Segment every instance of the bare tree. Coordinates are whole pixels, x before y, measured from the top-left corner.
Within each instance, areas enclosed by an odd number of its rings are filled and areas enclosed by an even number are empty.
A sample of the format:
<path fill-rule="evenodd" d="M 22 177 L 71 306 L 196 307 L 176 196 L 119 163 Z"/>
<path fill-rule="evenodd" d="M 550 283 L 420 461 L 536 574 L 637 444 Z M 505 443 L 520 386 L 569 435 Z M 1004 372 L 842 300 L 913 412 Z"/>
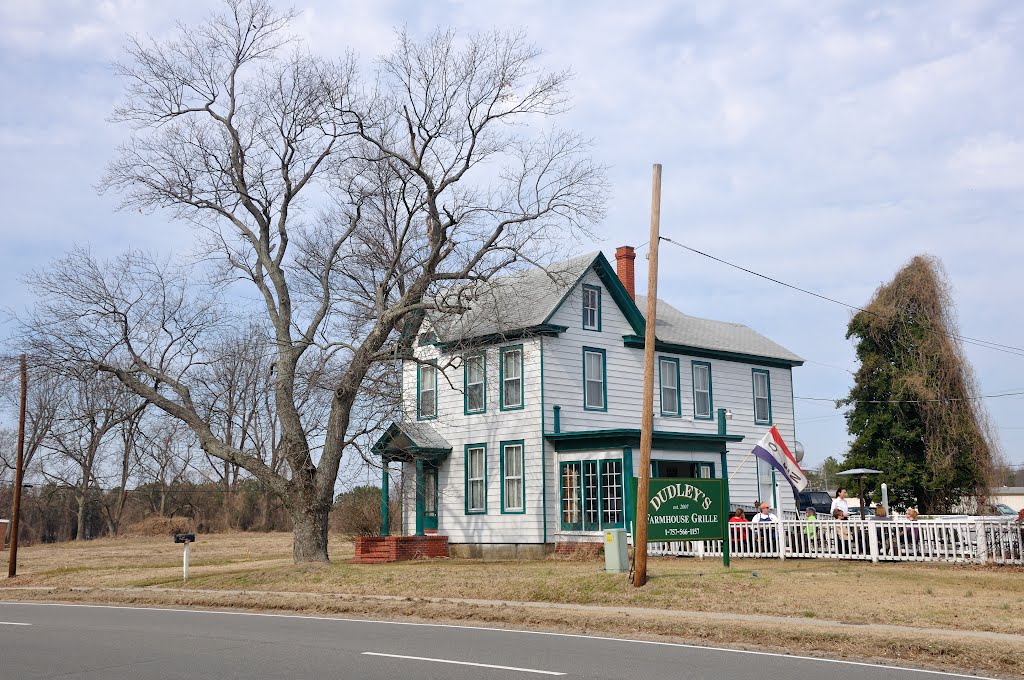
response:
<path fill-rule="evenodd" d="M 151 511 L 162 517 L 166 516 L 169 497 L 173 490 L 187 480 L 193 458 L 193 435 L 181 421 L 165 417 L 155 420 L 151 427 L 141 430 L 142 444 L 137 450 L 137 463 L 142 487 L 146 489 Z"/>
<path fill-rule="evenodd" d="M 137 130 L 109 168 L 102 186 L 121 193 L 125 209 L 167 209 L 198 227 L 204 263 L 214 263 L 223 288 L 211 297 L 189 288 L 197 281 L 136 253 L 102 265 L 82 250 L 30 278 L 40 299 L 28 332 L 35 344 L 117 376 L 129 388 L 190 427 L 207 455 L 248 471 L 281 500 L 293 520 L 295 561 L 327 561 L 327 517 L 344 451 L 361 444 L 394 411 L 380 409 L 377 400 L 397 398 L 365 387 L 388 382 L 387 363 L 408 357 L 427 312 L 463 312 L 471 285 L 524 262 L 539 263 L 563 254 L 566 243 L 602 216 L 606 185 L 603 169 L 589 160 L 589 144 L 572 133 L 540 127 L 566 107 L 568 72 L 548 73 L 539 66 L 539 53 L 521 34 L 487 33 L 460 40 L 451 32 L 437 32 L 421 42 L 400 32 L 394 52 L 379 61 L 365 83 L 354 58 L 333 62 L 310 55 L 286 33 L 291 14 L 278 14 L 264 0 L 229 0 L 226 12 L 167 41 L 132 39 L 119 73 L 128 81 L 126 100 L 113 117 Z M 274 411 L 282 470 L 276 470 L 257 451 L 213 428 L 197 406 L 197 382 L 207 370 L 218 327 L 241 323 L 217 304 L 233 294 L 241 307 L 236 280 L 248 283 L 272 334 Z M 323 390 L 328 411 L 321 435 L 312 437 L 301 404 L 303 380 Z"/>
<path fill-rule="evenodd" d="M 121 384 L 106 374 L 92 376 L 68 373 L 63 378 L 63 389 L 58 403 L 53 425 L 43 442 L 50 462 L 42 470 L 47 479 L 75 489 L 77 504 L 77 541 L 86 539 L 86 510 L 91 498 L 98 498 L 105 488 L 102 482 L 105 465 L 109 463 L 103 456 L 113 450 L 110 440 L 120 426 L 137 417 L 146 404 L 125 390 Z M 122 495 L 126 493 L 127 478 L 120 490 Z"/>
<path fill-rule="evenodd" d="M 26 404 L 26 423 L 25 446 L 23 465 L 25 470 L 29 470 L 45 438 L 49 434 L 55 418 L 61 389 L 61 382 L 59 376 L 45 366 L 33 362 L 29 369 L 29 377 Z M 0 401 L 6 410 L 16 415 L 19 407 L 20 395 L 18 372 L 18 359 L 14 357 L 0 358 Z M 0 465 L 13 474 L 16 458 L 16 446 L 0 446 Z"/>

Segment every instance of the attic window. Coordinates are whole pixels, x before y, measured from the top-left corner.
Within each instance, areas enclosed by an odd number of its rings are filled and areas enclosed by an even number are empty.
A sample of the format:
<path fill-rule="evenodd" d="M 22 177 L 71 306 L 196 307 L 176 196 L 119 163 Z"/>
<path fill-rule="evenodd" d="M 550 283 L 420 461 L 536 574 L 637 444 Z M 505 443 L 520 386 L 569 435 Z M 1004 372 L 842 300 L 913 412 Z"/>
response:
<path fill-rule="evenodd" d="M 420 333 L 418 337 L 418 344 L 422 346 L 434 344 L 437 340 L 437 335 L 432 331 L 425 331 Z"/>
<path fill-rule="evenodd" d="M 582 286 L 583 306 L 583 329 L 601 331 L 601 291 L 600 287 L 588 285 Z"/>

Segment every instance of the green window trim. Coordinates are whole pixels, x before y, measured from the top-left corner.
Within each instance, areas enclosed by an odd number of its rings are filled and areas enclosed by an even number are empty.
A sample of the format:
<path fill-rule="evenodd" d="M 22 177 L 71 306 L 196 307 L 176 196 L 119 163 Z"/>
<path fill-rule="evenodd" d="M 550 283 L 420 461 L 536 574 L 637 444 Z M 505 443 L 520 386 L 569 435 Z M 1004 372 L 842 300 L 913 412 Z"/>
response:
<path fill-rule="evenodd" d="M 752 369 L 752 387 L 754 414 L 754 424 L 769 425 L 773 424 L 771 397 L 770 374 L 769 370 L 759 369 Z M 763 375 L 765 379 L 765 386 L 767 401 L 767 419 L 758 419 L 757 408 L 757 403 L 758 399 L 757 392 L 757 375 Z"/>
<path fill-rule="evenodd" d="M 602 325 L 602 312 L 601 287 L 584 283 L 582 287 L 582 329 L 587 330 L 600 332 Z M 596 293 L 596 324 L 587 325 L 587 292 L 592 292 Z"/>
<path fill-rule="evenodd" d="M 499 409 L 503 411 L 512 410 L 520 410 L 525 407 L 524 374 L 524 358 L 523 345 L 519 344 L 501 348 L 499 352 Z M 518 352 L 519 358 L 519 403 L 512 405 L 506 405 L 506 384 L 505 367 L 506 363 L 505 356 L 512 352 Z"/>
<path fill-rule="evenodd" d="M 694 420 L 713 420 L 714 416 L 713 386 L 712 377 L 712 370 L 710 362 L 696 361 L 691 361 L 691 370 L 693 397 Z M 698 367 L 707 368 L 707 376 L 708 410 L 707 414 L 699 414 L 697 408 L 697 375 Z"/>
<path fill-rule="evenodd" d="M 525 449 L 524 440 L 518 440 L 500 441 L 501 492 L 501 514 L 525 514 L 526 510 L 525 465 Z M 506 463 L 506 448 L 519 446 L 519 474 L 518 478 L 520 489 L 520 504 L 518 508 L 514 507 L 509 508 L 507 504 L 508 498 L 506 487 L 508 481 Z"/>
<path fill-rule="evenodd" d="M 485 413 L 487 409 L 487 356 L 485 350 L 478 353 L 473 353 L 466 356 L 463 361 L 464 383 L 464 415 L 469 415 Z M 469 378 L 469 361 L 478 357 L 482 359 L 482 406 L 477 409 L 470 409 L 469 402 L 470 387 Z"/>
<path fill-rule="evenodd" d="M 607 370 L 606 351 L 603 349 L 584 346 L 582 350 L 583 401 L 583 408 L 587 411 L 595 411 L 606 412 L 608 409 L 607 392 Z M 587 354 L 600 355 L 601 359 L 601 372 L 602 402 L 602 406 L 592 406 L 588 404 L 587 393 Z"/>
<path fill-rule="evenodd" d="M 476 443 L 464 445 L 464 477 L 465 515 L 487 515 L 487 447 L 485 443 Z M 482 450 L 482 483 L 483 491 L 482 496 L 483 504 L 482 508 L 470 508 L 471 493 L 470 478 L 470 450 Z"/>
<path fill-rule="evenodd" d="M 571 531 L 583 529 L 582 484 L 582 461 L 564 461 L 559 463 L 559 522 L 562 530 Z M 567 486 L 567 470 L 571 468 L 575 468 L 574 475 L 569 477 Z M 567 491 L 572 491 L 572 497 L 568 496 Z"/>
<path fill-rule="evenodd" d="M 562 461 L 559 465 L 559 525 L 563 531 L 600 531 L 606 529 L 624 527 L 626 514 L 626 478 L 623 458 Z M 618 516 L 618 521 L 605 521 L 610 516 Z M 588 483 L 588 474 L 593 476 L 593 484 Z M 566 469 L 573 469 L 567 480 Z M 565 497 L 567 490 L 572 494 L 570 498 Z M 609 473 L 612 477 L 611 482 L 606 478 Z"/>
<path fill-rule="evenodd" d="M 680 378 L 679 360 L 677 358 L 665 357 L 659 357 L 658 362 L 658 371 L 660 414 L 662 416 L 677 417 L 681 416 L 681 401 Z M 665 399 L 662 368 L 663 364 L 671 364 L 674 366 L 676 399 L 675 399 L 674 410 L 669 410 L 665 408 Z"/>
<path fill-rule="evenodd" d="M 417 379 L 416 384 L 416 412 L 417 420 L 435 420 L 438 416 L 438 382 L 437 377 L 438 369 L 435 361 L 416 364 L 416 375 Z M 424 367 L 429 367 L 433 369 L 433 381 L 434 409 L 432 415 L 424 415 L 422 411 L 422 405 L 421 401 L 422 397 L 421 381 L 422 373 Z"/>

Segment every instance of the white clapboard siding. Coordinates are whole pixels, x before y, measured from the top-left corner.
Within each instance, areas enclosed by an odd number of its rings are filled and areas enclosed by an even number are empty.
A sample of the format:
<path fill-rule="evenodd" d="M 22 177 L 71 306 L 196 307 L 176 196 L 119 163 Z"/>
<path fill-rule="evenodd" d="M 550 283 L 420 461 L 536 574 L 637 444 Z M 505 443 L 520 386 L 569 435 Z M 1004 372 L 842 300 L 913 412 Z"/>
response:
<path fill-rule="evenodd" d="M 569 330 L 557 337 L 541 337 L 496 344 L 486 348 L 486 413 L 465 415 L 463 369 L 460 356 L 440 355 L 432 346 L 417 348 L 421 359 L 437 359 L 443 373 L 438 379 L 438 418 L 426 422 L 452 445 L 452 454 L 439 468 L 439 533 L 447 535 L 452 543 L 536 543 L 560 540 L 558 461 L 621 456 L 621 450 L 556 455 L 552 446 L 544 441 L 543 434 L 553 432 L 553 406 L 559 405 L 561 432 L 641 427 L 643 350 L 623 347 L 623 336 L 635 333 L 594 271 L 587 272 L 582 283 L 602 287 L 601 331 L 582 330 L 582 285 L 575 286 L 550 321 Z M 794 442 L 794 431 L 791 369 L 724 360 L 665 354 L 680 361 L 681 417 L 660 417 L 660 391 L 655 387 L 655 429 L 663 431 L 717 433 L 718 421 L 693 419 L 692 359 L 711 363 L 713 409 L 730 408 L 734 418 L 726 424 L 729 434 L 744 435 L 744 441 L 729 446 L 729 472 L 738 472 L 729 484 L 732 502 L 751 505 L 760 497 L 773 502 L 769 472 L 759 495 L 756 459 L 741 463 L 770 426 L 754 424 L 752 367 L 770 371 L 772 421 L 788 444 Z M 500 442 L 523 440 L 526 513 L 502 514 L 501 506 Z M 524 409 L 499 410 L 499 376 L 500 348 L 513 345 L 523 346 Z M 471 515 L 465 512 L 465 445 L 487 445 L 487 514 Z M 586 411 L 583 407 L 583 346 L 604 349 L 607 363 L 607 411 Z M 416 420 L 417 364 L 407 361 L 403 373 L 403 391 L 407 419 Z M 653 451 L 654 459 L 712 462 L 718 475 L 721 471 L 718 455 Z M 415 525 L 412 467 L 408 466 L 408 487 L 403 513 L 405 533 L 413 533 Z M 780 477 L 777 487 L 777 500 L 781 510 L 795 510 L 791 487 Z M 547 530 L 542 513 L 543 466 L 546 462 Z M 634 451 L 634 475 L 640 452 Z"/>
<path fill-rule="evenodd" d="M 565 326 L 569 329 L 557 338 L 546 338 L 544 343 L 546 420 L 548 432 L 552 427 L 552 406 L 559 405 L 562 432 L 617 428 L 640 428 L 642 406 L 643 349 L 623 347 L 623 336 L 635 333 L 595 273 L 591 270 L 584 278 L 584 283 L 601 287 L 602 314 L 601 331 L 583 330 L 582 325 L 582 285 L 574 289 L 553 317 L 552 323 Z M 743 435 L 745 440 L 729 445 L 729 466 L 732 473 L 770 426 L 754 424 L 752 368 L 768 370 L 770 375 L 772 421 L 790 446 L 795 439 L 793 410 L 791 369 L 716 359 L 660 353 L 656 356 L 678 358 L 680 367 L 681 417 L 660 416 L 660 395 L 657 376 L 655 382 L 655 430 L 674 432 L 718 432 L 717 408 L 732 410 L 733 419 L 727 422 L 728 433 Z M 607 411 L 588 411 L 583 408 L 583 381 L 582 354 L 584 346 L 604 349 L 606 353 L 607 391 Z M 714 420 L 693 419 L 692 360 L 711 363 Z M 730 499 L 736 503 L 753 503 L 758 497 L 756 460 L 751 457 L 738 471 L 730 485 Z M 782 510 L 795 510 L 792 488 L 780 478 L 777 487 L 778 504 Z M 772 501 L 769 488 L 765 488 L 766 500 Z M 715 460 L 715 469 L 720 475 L 720 464 Z M 638 456 L 634 451 L 634 467 Z M 685 308 L 685 300 L 679 306 Z"/>
<path fill-rule="evenodd" d="M 421 358 L 436 358 L 443 372 L 438 375 L 438 418 L 426 422 L 452 445 L 452 454 L 440 467 L 438 475 L 439 497 L 438 532 L 448 536 L 451 543 L 539 543 L 544 542 L 542 504 L 542 450 L 540 366 L 540 337 L 492 345 L 482 350 L 486 353 L 486 412 L 466 415 L 464 408 L 463 367 L 459 356 L 439 355 L 434 348 L 420 348 Z M 523 440 L 526 512 L 521 514 L 502 514 L 501 502 L 500 442 Z M 524 409 L 499 411 L 499 349 L 520 344 L 523 349 Z M 487 514 L 467 514 L 465 510 L 465 448 L 466 444 L 485 444 L 487 448 Z M 403 376 L 406 418 L 416 420 L 416 364 L 407 361 Z M 415 530 L 414 513 L 411 522 L 406 522 L 407 534 Z"/>

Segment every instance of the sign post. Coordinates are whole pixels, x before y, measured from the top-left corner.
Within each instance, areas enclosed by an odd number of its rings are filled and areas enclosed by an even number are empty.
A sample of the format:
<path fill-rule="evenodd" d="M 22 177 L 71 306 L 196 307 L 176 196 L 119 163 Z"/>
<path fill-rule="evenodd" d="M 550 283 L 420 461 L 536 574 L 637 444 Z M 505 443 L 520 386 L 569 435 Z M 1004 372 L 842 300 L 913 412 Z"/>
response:
<path fill-rule="evenodd" d="M 184 544 L 183 559 L 183 582 L 187 585 L 189 574 L 190 543 L 195 541 L 195 537 L 194 533 L 188 533 L 184 534 L 175 534 L 174 539 L 175 543 L 180 543 Z"/>

